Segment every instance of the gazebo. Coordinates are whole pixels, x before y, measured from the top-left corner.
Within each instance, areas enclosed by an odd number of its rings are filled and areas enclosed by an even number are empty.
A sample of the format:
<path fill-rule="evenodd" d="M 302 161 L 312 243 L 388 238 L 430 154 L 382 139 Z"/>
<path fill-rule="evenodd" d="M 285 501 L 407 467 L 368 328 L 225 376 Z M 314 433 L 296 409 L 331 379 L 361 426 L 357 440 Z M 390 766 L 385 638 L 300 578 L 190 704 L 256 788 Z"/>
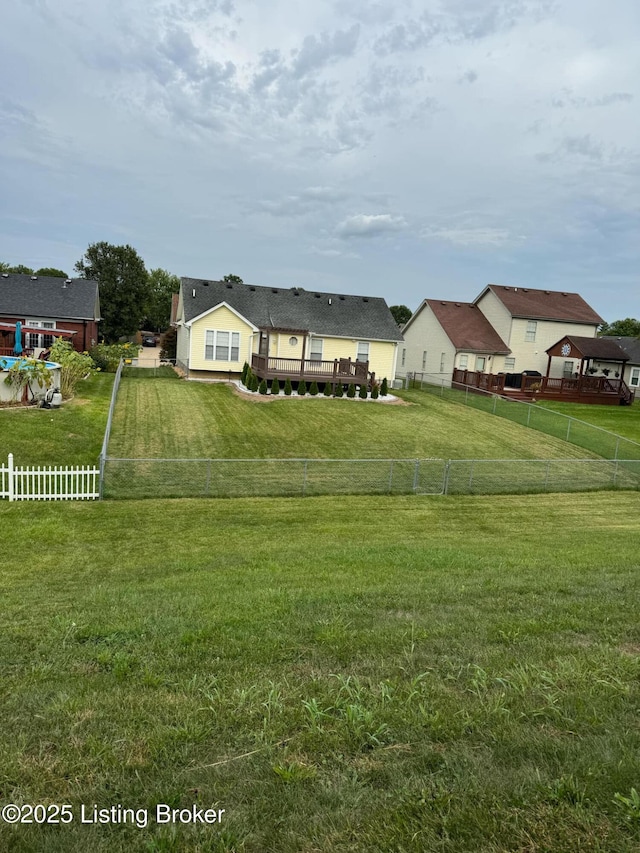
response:
<path fill-rule="evenodd" d="M 594 361 L 613 366 L 614 371 L 617 371 L 619 376 L 623 375 L 625 365 L 629 360 L 629 356 L 616 341 L 604 338 L 595 338 L 569 335 L 564 337 L 547 350 L 548 360 L 546 377 L 549 378 L 553 358 L 562 358 L 565 363 L 579 361 L 579 370 L 573 369 L 564 376 L 568 379 L 576 373 L 581 377 L 591 372 L 596 372 L 592 365 Z"/>

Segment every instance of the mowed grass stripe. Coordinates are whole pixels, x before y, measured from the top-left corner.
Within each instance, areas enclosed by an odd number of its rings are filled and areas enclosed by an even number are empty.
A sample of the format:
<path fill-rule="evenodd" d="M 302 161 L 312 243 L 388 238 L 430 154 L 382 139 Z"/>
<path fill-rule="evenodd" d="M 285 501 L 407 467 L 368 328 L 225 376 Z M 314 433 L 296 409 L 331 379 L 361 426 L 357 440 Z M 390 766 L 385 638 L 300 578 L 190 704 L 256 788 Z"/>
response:
<path fill-rule="evenodd" d="M 2 791 L 4 802 L 118 803 L 151 809 L 159 801 L 182 807 L 218 804 L 228 810 L 224 827 L 38 826 L 0 826 L 1 849 L 64 851 L 220 850 L 247 853 L 310 851 L 428 851 L 596 850 L 600 853 L 629 853 L 638 849 L 639 833 L 633 810 L 615 802 L 616 792 L 629 799 L 637 780 L 640 632 L 638 627 L 640 498 L 636 493 L 455 499 L 343 498 L 297 500 L 159 501 L 0 507 L 5 546 L 1 569 Z M 23 559 L 36 542 L 47 543 L 34 561 Z"/>
<path fill-rule="evenodd" d="M 424 458 L 583 458 L 591 454 L 562 441 L 471 409 L 458 406 L 420 392 L 408 392 L 402 396 L 411 405 L 389 405 L 320 398 L 298 399 L 257 402 L 238 396 L 228 385 L 154 380 L 122 380 L 108 455 L 123 458 Z"/>

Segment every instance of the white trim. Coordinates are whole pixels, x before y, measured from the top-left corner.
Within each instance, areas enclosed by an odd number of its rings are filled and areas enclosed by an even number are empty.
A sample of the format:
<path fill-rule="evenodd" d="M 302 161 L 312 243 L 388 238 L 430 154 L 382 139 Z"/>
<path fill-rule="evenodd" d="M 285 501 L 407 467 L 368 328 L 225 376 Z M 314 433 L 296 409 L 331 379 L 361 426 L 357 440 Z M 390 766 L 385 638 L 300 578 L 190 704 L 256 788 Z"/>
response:
<path fill-rule="evenodd" d="M 238 318 L 244 322 L 255 332 L 259 331 L 259 328 L 252 323 L 247 318 L 242 315 L 234 308 L 226 302 L 221 302 L 185 323 L 186 326 L 190 327 L 196 322 L 222 307 L 225 307 Z"/>

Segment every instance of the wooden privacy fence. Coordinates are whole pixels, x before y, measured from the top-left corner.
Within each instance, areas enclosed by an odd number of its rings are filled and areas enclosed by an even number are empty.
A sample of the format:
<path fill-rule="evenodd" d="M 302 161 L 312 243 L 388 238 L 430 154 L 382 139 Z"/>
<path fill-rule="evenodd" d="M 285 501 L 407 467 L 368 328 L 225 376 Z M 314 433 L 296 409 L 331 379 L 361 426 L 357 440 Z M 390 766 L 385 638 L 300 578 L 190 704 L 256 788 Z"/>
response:
<path fill-rule="evenodd" d="M 39 500 L 85 500 L 96 499 L 100 497 L 99 483 L 100 471 L 99 467 L 81 466 L 55 466 L 51 467 L 31 466 L 18 467 L 14 465 L 13 454 L 9 454 L 7 465 L 0 466 L 0 497 L 12 501 Z"/>

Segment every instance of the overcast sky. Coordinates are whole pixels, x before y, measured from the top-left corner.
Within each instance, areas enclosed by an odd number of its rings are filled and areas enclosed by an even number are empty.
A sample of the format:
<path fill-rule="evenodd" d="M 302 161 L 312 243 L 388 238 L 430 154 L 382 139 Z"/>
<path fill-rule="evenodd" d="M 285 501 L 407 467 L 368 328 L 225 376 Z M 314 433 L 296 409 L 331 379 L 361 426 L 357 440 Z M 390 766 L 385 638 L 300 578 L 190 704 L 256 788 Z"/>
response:
<path fill-rule="evenodd" d="M 415 309 L 423 298 L 474 299 L 488 282 L 578 292 L 607 320 L 640 315 L 640 134 L 640 3 L 636 0 L 342 0 L 309 3 L 278 0 L 2 0 L 0 18 L 0 260 L 71 270 L 91 241 L 133 244 L 150 268 L 163 267 L 178 275 L 214 278 L 233 272 L 252 283 L 375 295 Z"/>

